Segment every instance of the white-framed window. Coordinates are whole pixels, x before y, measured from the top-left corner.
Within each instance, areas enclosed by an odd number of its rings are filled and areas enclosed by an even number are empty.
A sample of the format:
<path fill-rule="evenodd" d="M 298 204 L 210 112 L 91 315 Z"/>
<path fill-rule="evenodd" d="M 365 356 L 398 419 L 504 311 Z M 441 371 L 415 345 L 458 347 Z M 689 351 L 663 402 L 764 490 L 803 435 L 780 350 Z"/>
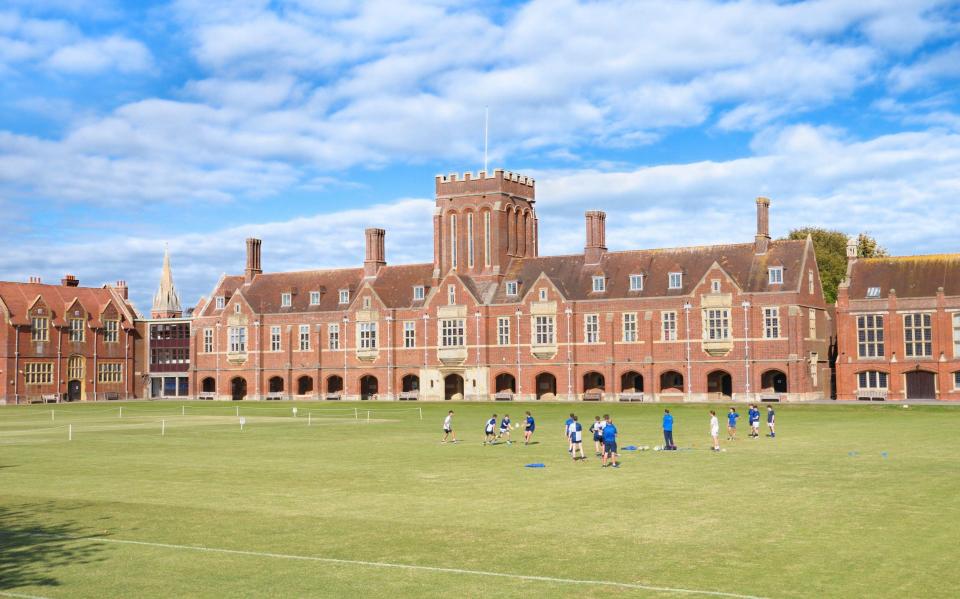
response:
<path fill-rule="evenodd" d="M 551 315 L 537 315 L 534 319 L 534 345 L 555 345 L 555 317 Z"/>
<path fill-rule="evenodd" d="M 205 328 L 203 332 L 203 349 L 204 353 L 212 353 L 213 351 L 214 332 L 212 328 Z"/>
<path fill-rule="evenodd" d="M 779 266 L 775 267 L 768 267 L 768 283 L 771 285 L 779 285 L 783 283 L 783 267 Z"/>
<path fill-rule="evenodd" d="M 343 305 L 344 304 L 348 304 L 350 299 L 350 293 L 348 289 L 340 289 L 339 292 L 339 304 Z"/>
<path fill-rule="evenodd" d="M 372 350 L 377 348 L 377 322 L 359 322 L 359 349 L 364 350 Z"/>
<path fill-rule="evenodd" d="M 116 343 L 119 339 L 119 320 L 114 319 L 104 320 L 104 342 L 109 343 Z"/>
<path fill-rule="evenodd" d="M 668 289 L 682 289 L 682 272 L 671 272 L 668 276 Z"/>
<path fill-rule="evenodd" d="M 456 304 L 456 286 L 451 283 L 448 287 L 448 305 L 452 305 Z"/>
<path fill-rule="evenodd" d="M 421 285 L 413 286 L 413 301 L 420 301 L 424 299 L 425 295 L 425 287 Z"/>
<path fill-rule="evenodd" d="M 881 314 L 869 314 L 865 315 L 859 315 L 857 319 L 858 353 L 858 358 L 869 358 L 884 357 L 885 351 L 884 316 Z"/>
<path fill-rule="evenodd" d="M 954 388 L 956 389 L 960 389 L 960 371 L 956 371 L 955 373 L 954 371 Z"/>
<path fill-rule="evenodd" d="M 632 343 L 637 341 L 637 313 L 624 313 L 622 316 L 623 340 L 625 342 Z"/>
<path fill-rule="evenodd" d="M 869 287 L 867 290 L 866 297 L 870 299 L 875 299 L 880 297 L 881 287 Z"/>
<path fill-rule="evenodd" d="M 441 347 L 463 347 L 465 344 L 465 323 L 464 319 L 441 319 L 440 324 L 440 343 Z"/>
<path fill-rule="evenodd" d="M 49 337 L 48 319 L 45 317 L 33 317 L 31 320 L 31 340 L 37 342 L 43 342 L 48 341 Z"/>
<path fill-rule="evenodd" d="M 599 343 L 599 314 L 586 314 L 584 318 L 584 339 L 586 343 Z"/>
<path fill-rule="evenodd" d="M 123 379 L 122 373 L 123 367 L 122 363 L 110 362 L 102 362 L 98 364 L 98 383 L 120 383 Z"/>
<path fill-rule="evenodd" d="M 888 377 L 886 372 L 878 371 L 866 371 L 858 373 L 858 389 L 888 389 Z"/>
<path fill-rule="evenodd" d="M 518 293 L 518 281 L 506 281 L 506 295 L 511 296 L 516 296 Z"/>
<path fill-rule="evenodd" d="M 310 300 L 310 305 L 319 305 L 320 303 L 321 295 L 319 291 L 311 291 L 309 296 Z"/>
<path fill-rule="evenodd" d="M 910 357 L 928 357 L 932 355 L 932 325 L 931 314 L 927 313 L 912 313 L 904 315 L 904 328 L 905 356 Z"/>
<path fill-rule="evenodd" d="M 539 300 L 542 301 L 546 301 L 548 298 L 548 290 L 545 288 L 540 288 L 539 291 Z"/>
<path fill-rule="evenodd" d="M 705 339 L 711 341 L 725 340 L 729 339 L 729 309 L 706 309 L 706 324 Z"/>
<path fill-rule="evenodd" d="M 403 321 L 403 330 L 404 348 L 416 348 L 416 321 Z"/>
<path fill-rule="evenodd" d="M 234 311 L 236 314 L 240 314 L 242 309 L 240 304 L 239 302 L 234 305 Z"/>
<path fill-rule="evenodd" d="M 450 242 L 451 260 L 452 268 L 457 269 L 457 257 L 458 259 L 457 250 L 458 241 L 457 228 L 457 216 L 454 214 L 450 214 Z"/>
<path fill-rule="evenodd" d="M 597 275 L 592 277 L 592 292 L 605 292 L 605 277 L 601 275 Z"/>
<path fill-rule="evenodd" d="M 677 341 L 677 313 L 674 311 L 666 311 L 661 313 L 661 319 L 662 341 Z"/>
<path fill-rule="evenodd" d="M 811 339 L 815 339 L 817 336 L 817 324 L 816 311 L 812 308 L 808 310 L 808 337 Z"/>
<path fill-rule="evenodd" d="M 288 292 L 283 292 L 285 293 L 281 293 L 281 307 L 290 307 L 292 304 L 292 294 Z"/>
<path fill-rule="evenodd" d="M 491 263 L 491 246 L 490 223 L 490 212 L 484 212 L 484 258 L 485 266 L 489 267 Z"/>
<path fill-rule="evenodd" d="M 503 316 L 497 318 L 497 344 L 502 346 L 510 344 L 510 328 L 511 326 L 510 317 Z"/>
<path fill-rule="evenodd" d="M 215 299 L 215 308 L 219 310 L 222 310 L 225 306 L 225 297 L 223 296 L 217 296 Z"/>
<path fill-rule="evenodd" d="M 84 341 L 84 320 L 79 318 L 72 318 L 69 322 L 69 341 L 74 342 L 80 342 Z"/>
<path fill-rule="evenodd" d="M 711 292 L 717 294 L 715 293 L 720 293 L 721 289 L 721 281 L 718 279 L 714 279 L 712 280 L 711 281 Z"/>
<path fill-rule="evenodd" d="M 270 330 L 270 351 L 275 352 L 281 351 L 281 326 L 272 326 Z"/>
<path fill-rule="evenodd" d="M 299 347 L 300 351 L 310 351 L 310 329 L 309 325 L 304 324 L 299 326 Z"/>
<path fill-rule="evenodd" d="M 228 328 L 228 348 L 231 353 L 243 353 L 247 351 L 247 331 L 246 327 L 234 326 Z"/>
<path fill-rule="evenodd" d="M 631 274 L 629 277 L 629 291 L 643 291 L 643 280 L 644 278 L 642 274 Z"/>
<path fill-rule="evenodd" d="M 953 328 L 954 358 L 960 358 L 960 312 L 957 312 L 952 315 Z"/>
<path fill-rule="evenodd" d="M 362 300 L 362 303 L 363 309 L 368 310 L 371 308 L 371 298 L 368 296 L 364 296 Z"/>
<path fill-rule="evenodd" d="M 26 385 L 53 384 L 53 362 L 28 362 L 24 364 L 24 377 Z"/>
<path fill-rule="evenodd" d="M 338 323 L 332 323 L 328 325 L 328 349 L 333 350 L 340 350 L 340 328 Z"/>
<path fill-rule="evenodd" d="M 474 226 L 473 213 L 467 213 L 467 235 L 468 257 L 468 267 L 473 269 L 474 263 Z"/>
<path fill-rule="evenodd" d="M 814 278 L 814 273 L 811 268 L 808 272 L 808 292 L 812 295 L 814 292 L 815 287 Z"/>
<path fill-rule="evenodd" d="M 780 337 L 779 308 L 775 307 L 766 307 L 763 309 L 764 327 L 764 338 L 771 339 L 776 339 Z"/>

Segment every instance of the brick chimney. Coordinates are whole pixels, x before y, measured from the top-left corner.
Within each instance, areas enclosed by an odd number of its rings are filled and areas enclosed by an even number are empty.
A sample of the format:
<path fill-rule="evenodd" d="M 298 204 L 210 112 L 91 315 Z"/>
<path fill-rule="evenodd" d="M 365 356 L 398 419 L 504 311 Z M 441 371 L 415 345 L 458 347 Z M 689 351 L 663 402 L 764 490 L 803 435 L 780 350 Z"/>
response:
<path fill-rule="evenodd" d="M 757 226 L 755 240 L 755 254 L 766 254 L 771 238 L 769 232 L 769 212 L 770 200 L 765 197 L 756 197 Z"/>
<path fill-rule="evenodd" d="M 129 299 L 128 287 L 125 280 L 118 280 L 115 285 L 115 289 L 120 296 L 125 300 Z"/>
<path fill-rule="evenodd" d="M 585 216 L 586 231 L 585 256 L 585 264 L 597 264 L 605 253 L 607 249 L 605 241 L 605 212 L 601 211 L 586 211 Z"/>
<path fill-rule="evenodd" d="M 385 240 L 385 230 L 377 228 L 369 228 L 365 230 L 365 240 L 366 250 L 364 264 L 364 276 L 368 278 L 375 277 L 380 268 L 386 264 L 384 238 Z"/>
<path fill-rule="evenodd" d="M 66 274 L 62 280 L 61 278 L 61 285 L 65 287 L 79 287 L 79 281 L 74 275 L 70 274 Z"/>
<path fill-rule="evenodd" d="M 262 274 L 261 261 L 261 240 L 254 238 L 246 238 L 246 257 L 245 280 L 247 283 L 251 282 L 256 274 Z"/>

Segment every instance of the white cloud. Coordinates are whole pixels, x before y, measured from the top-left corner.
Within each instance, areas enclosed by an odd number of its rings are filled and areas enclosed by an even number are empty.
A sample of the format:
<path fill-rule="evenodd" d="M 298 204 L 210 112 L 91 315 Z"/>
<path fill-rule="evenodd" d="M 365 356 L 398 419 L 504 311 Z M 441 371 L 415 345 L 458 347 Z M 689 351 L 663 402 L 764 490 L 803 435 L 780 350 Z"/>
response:
<path fill-rule="evenodd" d="M 116 35 L 97 39 L 88 39 L 57 49 L 46 61 L 47 66 L 55 70 L 71 73 L 92 73 L 112 70 L 123 73 L 131 73 L 149 69 L 152 63 L 151 53 L 141 42 L 121 36 Z"/>
<path fill-rule="evenodd" d="M 889 74 L 890 85 L 894 90 L 902 92 L 918 88 L 932 87 L 944 79 L 960 79 L 960 44 L 956 44 L 941 51 L 922 58 L 914 63 L 895 67 Z"/>

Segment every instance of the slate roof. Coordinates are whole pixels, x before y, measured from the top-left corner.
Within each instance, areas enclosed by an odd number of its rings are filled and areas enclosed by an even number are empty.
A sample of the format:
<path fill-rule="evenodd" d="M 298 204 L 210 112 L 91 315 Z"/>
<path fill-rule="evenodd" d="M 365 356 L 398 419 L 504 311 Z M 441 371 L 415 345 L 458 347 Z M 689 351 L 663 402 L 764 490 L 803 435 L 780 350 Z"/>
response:
<path fill-rule="evenodd" d="M 133 328 L 133 320 L 139 316 L 134 306 L 129 301 L 124 301 L 120 295 L 110 287 L 95 288 L 87 287 L 70 287 L 62 285 L 0 281 L 0 298 L 8 311 L 11 325 L 29 325 L 28 312 L 39 296 L 52 313 L 51 323 L 56 326 L 66 326 L 64 315 L 77 299 L 84 310 L 90 317 L 87 324 L 92 327 L 101 327 L 102 323 L 99 318 L 105 308 L 112 301 L 123 318 L 121 326 L 126 329 Z"/>
<path fill-rule="evenodd" d="M 852 263 L 849 277 L 851 282 L 848 291 L 850 299 L 866 299 L 869 287 L 879 287 L 879 297 L 885 298 L 891 289 L 895 289 L 897 297 L 935 297 L 938 289 L 942 287 L 946 296 L 960 296 L 960 254 L 941 254 L 916 256 L 858 259 Z"/>

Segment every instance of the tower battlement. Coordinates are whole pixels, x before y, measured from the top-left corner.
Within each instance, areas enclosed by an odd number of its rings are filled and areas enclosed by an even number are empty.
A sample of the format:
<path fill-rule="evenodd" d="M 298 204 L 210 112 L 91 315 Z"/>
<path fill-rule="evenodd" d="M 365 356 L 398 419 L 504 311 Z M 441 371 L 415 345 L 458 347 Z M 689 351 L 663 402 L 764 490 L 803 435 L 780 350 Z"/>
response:
<path fill-rule="evenodd" d="M 466 172 L 461 175 L 457 173 L 451 173 L 447 175 L 436 175 L 435 180 L 437 198 L 443 198 L 468 195 L 489 194 L 501 193 L 526 199 L 532 202 L 534 198 L 535 182 L 533 178 L 501 169 L 495 169 L 491 174 L 481 170 L 476 173 Z"/>

